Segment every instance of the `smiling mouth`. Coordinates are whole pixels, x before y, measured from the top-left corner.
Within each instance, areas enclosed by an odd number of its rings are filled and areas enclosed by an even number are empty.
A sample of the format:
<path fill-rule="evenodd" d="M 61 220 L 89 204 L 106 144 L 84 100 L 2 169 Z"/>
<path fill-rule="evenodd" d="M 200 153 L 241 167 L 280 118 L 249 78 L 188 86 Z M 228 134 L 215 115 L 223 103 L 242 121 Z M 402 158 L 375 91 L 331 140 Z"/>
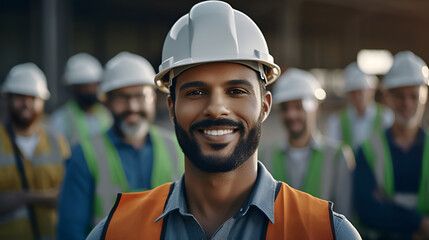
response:
<path fill-rule="evenodd" d="M 207 130 L 203 130 L 203 133 L 207 135 L 216 136 L 220 136 L 233 133 L 236 130 L 230 129 L 225 129 L 221 130 L 223 129 L 217 130 L 209 130 L 205 129 Z"/>

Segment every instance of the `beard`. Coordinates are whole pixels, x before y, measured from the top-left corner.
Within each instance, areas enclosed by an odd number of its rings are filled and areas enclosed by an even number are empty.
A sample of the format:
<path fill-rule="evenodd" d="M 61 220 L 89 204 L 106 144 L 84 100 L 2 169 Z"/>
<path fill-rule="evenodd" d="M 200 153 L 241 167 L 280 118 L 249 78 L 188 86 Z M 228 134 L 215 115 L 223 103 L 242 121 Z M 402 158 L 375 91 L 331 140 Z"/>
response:
<path fill-rule="evenodd" d="M 43 113 L 39 113 L 33 110 L 29 110 L 31 111 L 31 115 L 28 117 L 26 117 L 22 116 L 22 111 L 27 109 L 28 108 L 15 109 L 12 107 L 10 107 L 9 114 L 11 122 L 18 128 L 21 129 L 26 129 L 29 127 L 39 119 L 42 114 Z"/>
<path fill-rule="evenodd" d="M 75 99 L 78 104 L 84 111 L 87 110 L 97 103 L 99 102 L 97 96 L 94 94 L 84 94 L 76 93 L 75 95 Z"/>
<path fill-rule="evenodd" d="M 306 124 L 303 124 L 303 125 L 302 129 L 298 130 L 291 130 L 291 128 L 289 126 L 291 125 L 291 121 L 287 120 L 284 123 L 284 125 L 288 131 L 289 137 L 292 139 L 296 139 L 300 137 L 306 132 L 307 128 Z"/>
<path fill-rule="evenodd" d="M 256 126 L 249 130 L 247 137 L 244 134 L 245 126 L 241 123 L 226 119 L 216 120 L 207 119 L 194 124 L 190 128 L 188 132 L 179 125 L 174 115 L 174 126 L 176 135 L 180 146 L 185 155 L 192 163 L 197 168 L 205 172 L 215 173 L 232 171 L 240 166 L 250 158 L 255 152 L 259 144 L 261 135 L 262 113 L 257 122 Z M 213 155 L 204 155 L 193 133 L 199 128 L 209 127 L 211 126 L 228 126 L 237 127 L 240 137 L 239 141 L 230 155 L 225 157 Z M 219 150 L 224 148 L 229 144 L 210 144 L 211 148 L 215 150 Z"/>
<path fill-rule="evenodd" d="M 118 115 L 114 115 L 114 125 L 113 127 L 115 130 L 119 135 L 119 136 L 124 137 L 136 139 L 142 138 L 147 135 L 151 123 L 148 119 L 147 114 L 144 112 L 133 112 L 127 111 Z M 136 113 L 142 117 L 138 122 L 133 124 L 125 122 L 124 119 L 128 117 L 130 115 Z"/>

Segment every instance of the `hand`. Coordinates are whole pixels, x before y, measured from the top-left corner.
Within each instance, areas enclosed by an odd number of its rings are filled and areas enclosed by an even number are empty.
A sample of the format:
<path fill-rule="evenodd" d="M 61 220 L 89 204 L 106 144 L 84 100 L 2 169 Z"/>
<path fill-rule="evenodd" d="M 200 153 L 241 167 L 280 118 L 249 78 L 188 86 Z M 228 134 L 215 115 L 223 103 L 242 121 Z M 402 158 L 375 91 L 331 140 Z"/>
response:
<path fill-rule="evenodd" d="M 429 216 L 424 216 L 422 219 L 419 229 L 414 233 L 413 238 L 416 240 L 429 240 Z"/>

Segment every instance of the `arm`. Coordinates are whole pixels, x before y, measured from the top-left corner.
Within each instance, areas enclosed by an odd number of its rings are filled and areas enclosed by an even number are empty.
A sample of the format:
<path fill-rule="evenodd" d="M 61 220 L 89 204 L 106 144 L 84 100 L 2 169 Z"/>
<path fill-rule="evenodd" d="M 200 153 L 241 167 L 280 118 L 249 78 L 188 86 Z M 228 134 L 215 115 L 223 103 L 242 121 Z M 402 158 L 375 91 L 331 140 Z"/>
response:
<path fill-rule="evenodd" d="M 336 175 L 333 198 L 335 211 L 340 213 L 350 218 L 352 213 L 352 177 L 352 173 L 355 167 L 355 160 L 352 149 L 347 145 L 340 146 L 336 161 L 337 161 Z"/>
<path fill-rule="evenodd" d="M 327 120 L 326 127 L 326 131 L 324 135 L 329 138 L 332 139 L 339 141 L 342 141 L 341 128 L 341 124 L 340 120 L 339 115 L 335 113 L 335 114 L 330 115 Z"/>
<path fill-rule="evenodd" d="M 377 194 L 377 186 L 375 178 L 369 166 L 361 148 L 360 148 L 356 156 L 356 168 L 353 181 L 354 201 L 355 206 L 361 221 L 369 226 L 380 230 L 384 230 L 392 232 L 404 233 L 416 231 L 419 227 L 422 218 L 419 213 L 413 210 L 406 209 L 380 197 L 380 194 Z"/>
<path fill-rule="evenodd" d="M 335 239 L 340 240 L 360 240 L 362 239 L 359 233 L 356 229 L 344 216 L 335 212 L 333 213 L 333 217 L 335 232 Z"/>
<path fill-rule="evenodd" d="M 91 225 L 92 213 L 92 208 L 94 193 L 94 181 L 87 166 L 81 147 L 77 145 L 72 152 L 72 157 L 66 162 L 66 173 L 63 182 L 59 198 L 58 209 L 59 214 L 58 218 L 57 235 L 58 233 L 57 239 L 84 239 Z"/>

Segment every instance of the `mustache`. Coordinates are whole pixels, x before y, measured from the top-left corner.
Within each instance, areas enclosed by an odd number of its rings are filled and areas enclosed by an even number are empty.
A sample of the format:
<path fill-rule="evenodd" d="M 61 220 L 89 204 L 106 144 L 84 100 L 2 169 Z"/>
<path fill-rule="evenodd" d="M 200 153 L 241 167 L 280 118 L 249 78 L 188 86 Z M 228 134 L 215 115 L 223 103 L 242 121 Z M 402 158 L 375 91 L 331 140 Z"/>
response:
<path fill-rule="evenodd" d="M 117 118 L 121 120 L 125 119 L 127 117 L 132 114 L 137 114 L 144 118 L 147 118 L 147 113 L 142 111 L 136 112 L 128 111 L 126 111 L 122 113 L 117 115 Z"/>
<path fill-rule="evenodd" d="M 240 133 L 244 132 L 244 124 L 228 119 L 220 119 L 216 120 L 212 119 L 206 119 L 191 125 L 190 130 L 191 134 L 194 130 L 198 130 L 200 128 L 206 128 L 216 126 L 227 126 L 234 127 L 238 128 L 238 129 Z"/>

